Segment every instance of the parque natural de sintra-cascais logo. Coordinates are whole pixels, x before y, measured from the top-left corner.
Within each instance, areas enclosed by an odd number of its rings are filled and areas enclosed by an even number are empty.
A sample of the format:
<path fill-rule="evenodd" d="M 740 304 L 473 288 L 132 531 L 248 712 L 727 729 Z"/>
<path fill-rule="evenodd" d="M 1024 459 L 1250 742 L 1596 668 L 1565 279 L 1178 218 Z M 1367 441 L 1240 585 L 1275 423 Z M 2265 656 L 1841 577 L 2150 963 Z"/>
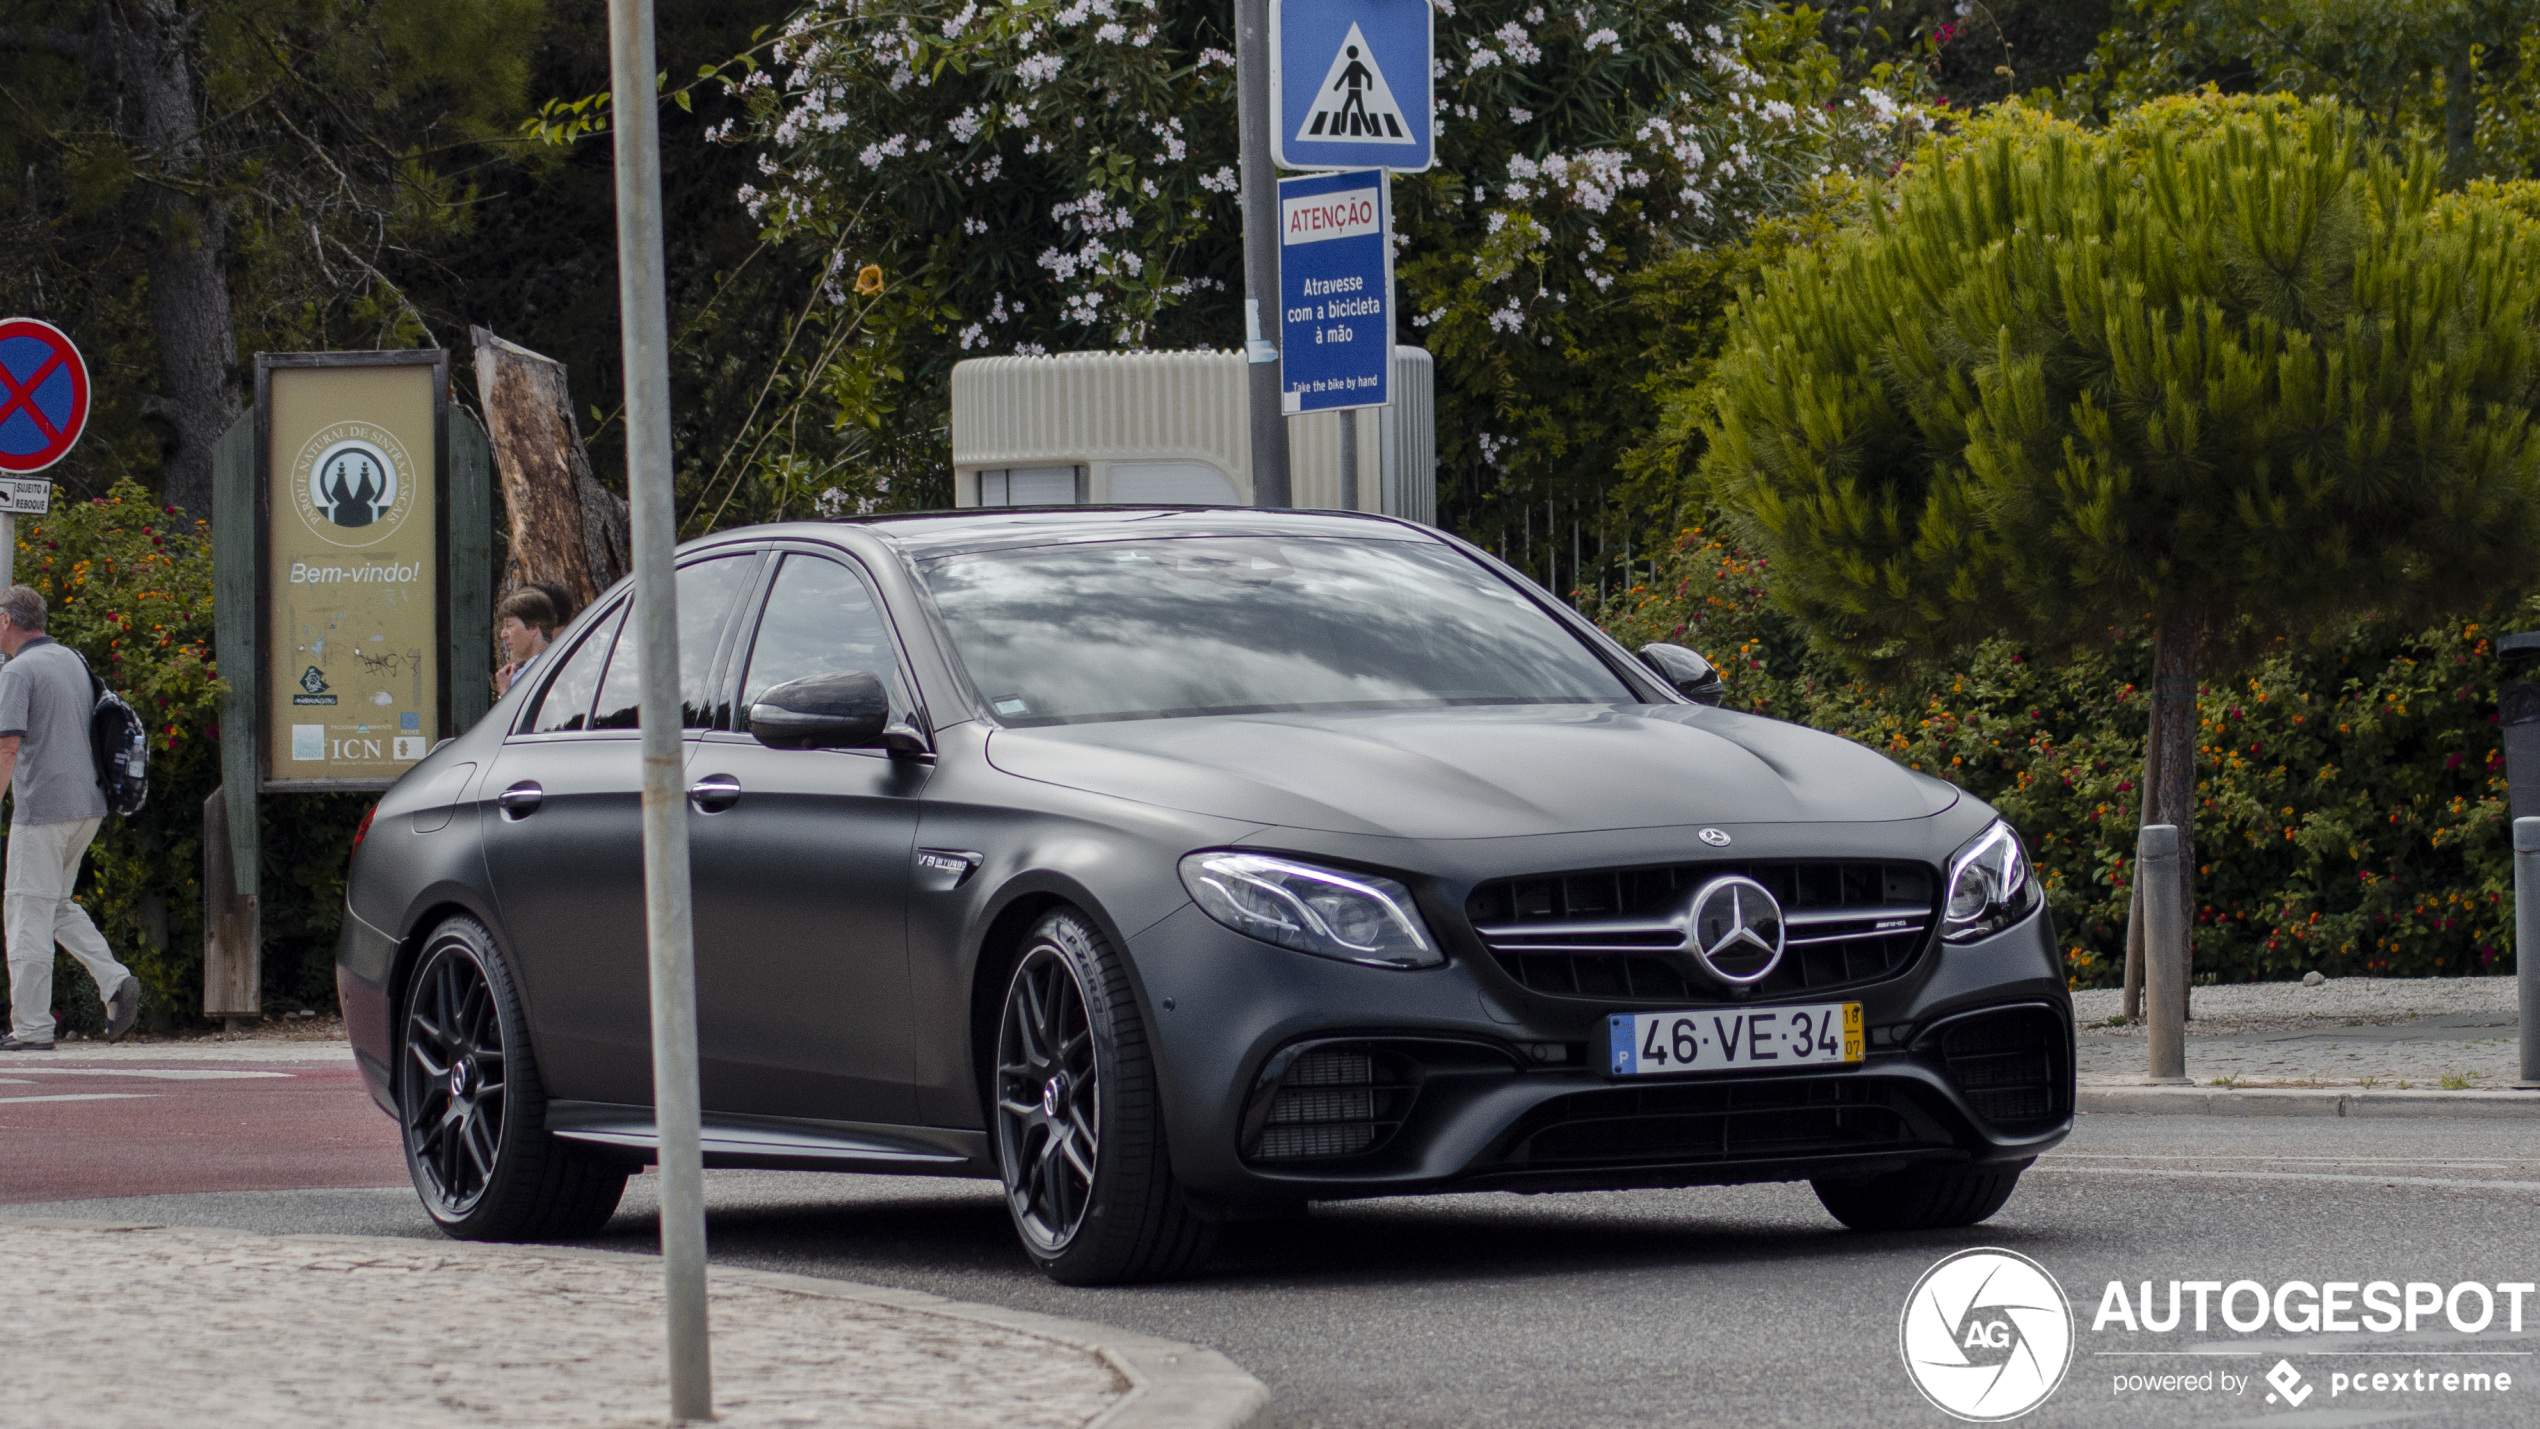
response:
<path fill-rule="evenodd" d="M 370 547 L 395 534 L 410 513 L 411 465 L 406 448 L 390 431 L 369 422 L 346 421 L 327 425 L 304 442 L 296 464 L 292 488 L 298 509 L 311 532 L 330 544 L 350 548 Z"/>
<path fill-rule="evenodd" d="M 2052 1396 L 2070 1366 L 2075 1333 L 2068 1301 L 2051 1275 L 2033 1260 L 2006 1250 L 1979 1247 L 1946 1257 L 1925 1273 L 1908 1296 L 1900 1324 L 1900 1350 L 1910 1378 L 1929 1401 L 1953 1417 L 1976 1422 L 1998 1422 L 2022 1416 Z"/>

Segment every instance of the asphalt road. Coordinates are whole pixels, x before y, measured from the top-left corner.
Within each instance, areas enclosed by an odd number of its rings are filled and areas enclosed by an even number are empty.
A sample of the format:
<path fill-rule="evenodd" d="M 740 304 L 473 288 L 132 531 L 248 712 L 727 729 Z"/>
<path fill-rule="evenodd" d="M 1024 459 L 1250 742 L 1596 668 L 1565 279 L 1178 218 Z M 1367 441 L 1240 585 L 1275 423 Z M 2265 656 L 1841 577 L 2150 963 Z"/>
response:
<path fill-rule="evenodd" d="M 165 1193 L 402 1185 L 405 1173 L 395 1127 L 369 1100 L 349 1059 L 191 1060 L 176 1057 L 139 1059 L 123 1048 L 110 1060 L 67 1048 L 53 1053 L 21 1053 L 0 1057 L 0 1203 Z"/>
<path fill-rule="evenodd" d="M 708 1173 L 717 1261 L 837 1276 L 1125 1325 L 1219 1348 L 1265 1380 L 1286 1426 L 1866 1425 L 1950 1423 L 1912 1390 L 1897 1354 L 1899 1312 L 1918 1277 L 1949 1251 L 1984 1244 L 2019 1250 L 2047 1267 L 2073 1302 L 2076 1353 L 2061 1389 L 2022 1424 L 2540 1425 L 2540 1295 L 2526 1304 L 2525 1331 L 2459 1335 L 2434 1315 L 2412 1335 L 2319 1335 L 2093 1331 L 2107 1281 L 2540 1281 L 2540 1123 L 2097 1116 L 2031 1173 L 2007 1209 L 1976 1231 L 1863 1238 L 1837 1229 L 1802 1186 L 1522 1198 L 1498 1194 L 1319 1207 L 1305 1222 L 1242 1228 L 1205 1278 L 1166 1286 L 1087 1292 L 1047 1285 L 1015 1253 L 993 1189 L 973 1183 L 747 1172 Z M 8 1212 L 397 1236 L 432 1234 L 402 1188 L 207 1193 L 21 1203 Z M 2328 1392 L 2332 1372 L 2501 1369 L 2517 1381 L 2508 1393 Z M 2214 1372 L 2247 1384 L 2245 1391 L 2117 1392 L 2115 1375 Z M 650 1178 L 638 1178 L 606 1244 L 641 1253 L 652 1236 Z M 2304 1407 L 2265 1403 L 2264 1373 L 2282 1358 L 2303 1375 Z"/>

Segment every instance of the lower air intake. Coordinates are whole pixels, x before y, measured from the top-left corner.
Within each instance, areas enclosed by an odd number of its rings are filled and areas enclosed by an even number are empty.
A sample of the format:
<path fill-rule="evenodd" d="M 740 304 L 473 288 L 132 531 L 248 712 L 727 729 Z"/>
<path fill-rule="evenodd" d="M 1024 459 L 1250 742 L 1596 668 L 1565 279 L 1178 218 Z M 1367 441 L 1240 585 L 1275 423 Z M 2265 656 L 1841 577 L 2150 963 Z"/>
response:
<path fill-rule="evenodd" d="M 1752 1083 L 1683 1083 L 1606 1089 L 1572 1094 L 1540 1105 L 1520 1123 L 1502 1165 L 1539 1169 L 1700 1163 L 1784 1155 L 1866 1151 L 1912 1144 L 1915 1136 L 1889 1088 L 1856 1079 L 1792 1079 Z"/>
<path fill-rule="evenodd" d="M 1413 1095 L 1411 1070 L 1401 1059 L 1367 1043 L 1335 1043 L 1314 1047 L 1297 1055 L 1277 1082 L 1248 1157 L 1261 1162 L 1357 1156 L 1380 1148 L 1399 1127 Z"/>
<path fill-rule="evenodd" d="M 2024 1007 L 1966 1017 L 1945 1027 L 1940 1050 L 1950 1076 L 1978 1116 L 1997 1129 L 2010 1132 L 2041 1130 L 2070 1114 L 2070 1078 L 2065 1069 L 2066 1037 L 2058 1015 L 2044 1007 Z"/>

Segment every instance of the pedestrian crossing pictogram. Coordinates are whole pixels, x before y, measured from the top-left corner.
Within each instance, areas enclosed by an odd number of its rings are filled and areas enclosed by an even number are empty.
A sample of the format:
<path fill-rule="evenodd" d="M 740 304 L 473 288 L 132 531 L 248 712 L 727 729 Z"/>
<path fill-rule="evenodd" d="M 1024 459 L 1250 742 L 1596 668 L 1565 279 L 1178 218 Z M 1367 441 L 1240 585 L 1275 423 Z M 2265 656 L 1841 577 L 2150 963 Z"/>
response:
<path fill-rule="evenodd" d="M 1337 49 L 1312 106 L 1296 132 L 1295 139 L 1407 145 L 1417 143 L 1358 24 L 1352 23 L 1341 45 Z"/>

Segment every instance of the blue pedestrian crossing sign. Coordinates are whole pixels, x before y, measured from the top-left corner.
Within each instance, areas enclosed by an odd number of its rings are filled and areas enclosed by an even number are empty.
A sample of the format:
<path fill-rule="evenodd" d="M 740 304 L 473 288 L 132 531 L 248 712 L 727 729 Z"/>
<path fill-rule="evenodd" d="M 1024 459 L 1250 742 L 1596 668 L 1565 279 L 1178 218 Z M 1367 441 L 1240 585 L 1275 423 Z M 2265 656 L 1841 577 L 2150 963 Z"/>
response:
<path fill-rule="evenodd" d="M 1279 180 L 1279 279 L 1282 307 L 1280 388 L 1286 414 L 1386 405 L 1393 349 L 1392 272 L 1387 174 L 1378 169 Z"/>
<path fill-rule="evenodd" d="M 1429 168 L 1433 159 L 1432 12 L 1429 0 L 1271 0 L 1271 123 L 1274 161 L 1283 168 L 1306 170 L 1361 168 L 1419 171 Z"/>

